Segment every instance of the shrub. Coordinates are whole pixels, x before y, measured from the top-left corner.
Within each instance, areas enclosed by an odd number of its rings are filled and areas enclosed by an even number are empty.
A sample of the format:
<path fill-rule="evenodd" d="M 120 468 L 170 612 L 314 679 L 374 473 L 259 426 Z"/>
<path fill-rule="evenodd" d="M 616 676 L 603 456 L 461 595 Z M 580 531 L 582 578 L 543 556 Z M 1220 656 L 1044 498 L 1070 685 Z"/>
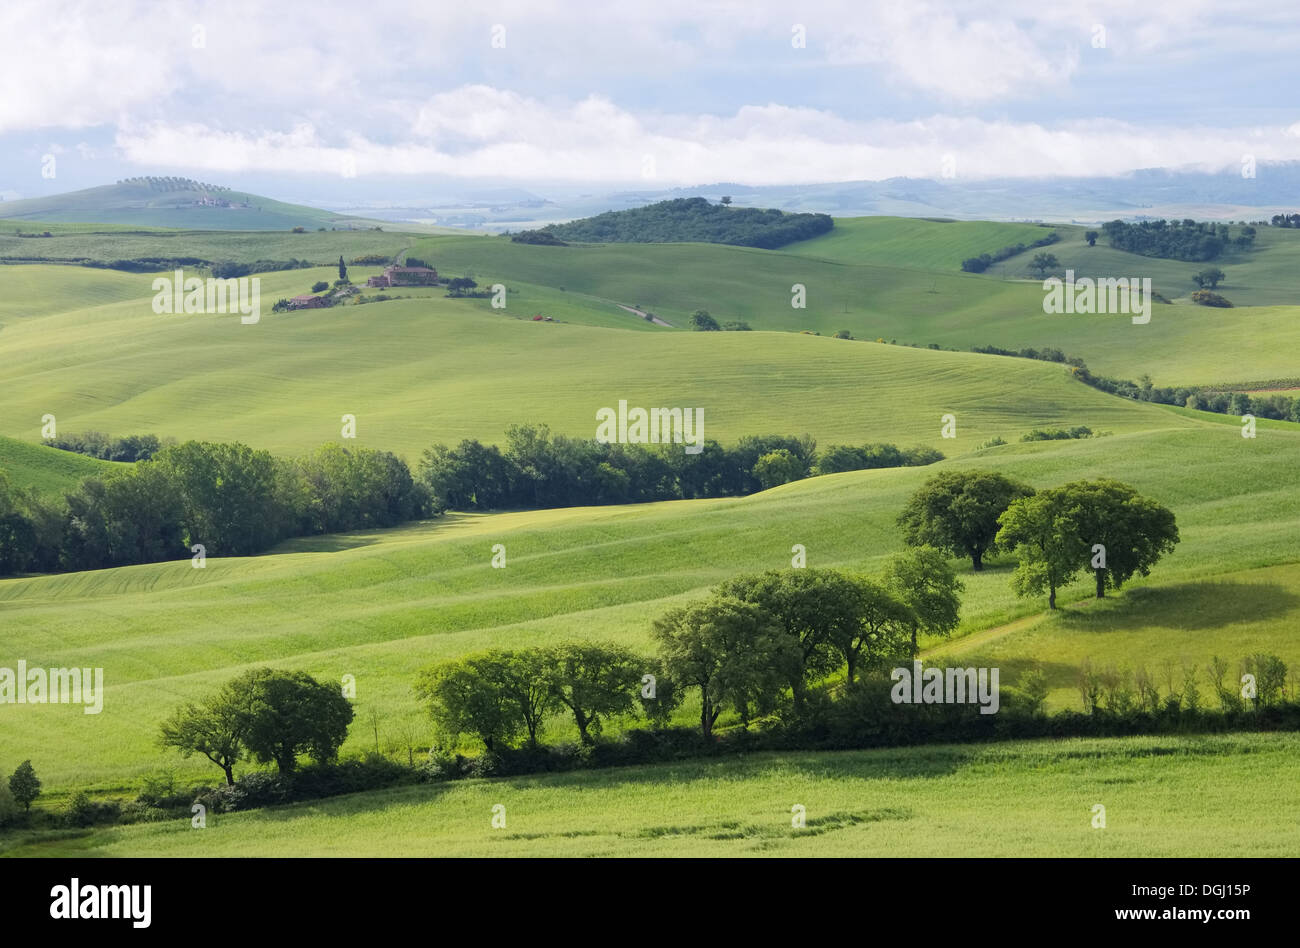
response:
<path fill-rule="evenodd" d="M 365 791 L 383 789 L 413 780 L 415 776 L 410 769 L 382 755 L 371 752 L 361 758 L 350 758 L 335 764 L 317 764 L 305 767 L 294 774 L 290 790 L 293 799 L 313 799 Z"/>
<path fill-rule="evenodd" d="M 195 801 L 205 806 L 209 812 L 221 813 L 282 804 L 292 799 L 292 786 L 289 780 L 279 774 L 267 771 L 255 771 L 241 775 L 233 785 L 220 787 L 196 797 Z"/>
<path fill-rule="evenodd" d="M 1020 438 L 1022 442 L 1030 442 L 1048 440 L 1057 440 L 1080 439 L 1088 438 L 1093 436 L 1092 430 L 1086 426 L 1077 426 L 1070 429 L 1057 429 L 1053 430 L 1035 429 Z"/>
<path fill-rule="evenodd" d="M 721 328 L 717 321 L 706 310 L 697 310 L 690 318 L 692 328 L 697 331 L 720 331 Z"/>
<path fill-rule="evenodd" d="M 1233 304 L 1222 295 L 1206 290 L 1197 290 L 1192 293 L 1191 297 L 1192 301 L 1200 305 L 1213 307 L 1226 308 L 1232 308 Z"/>
<path fill-rule="evenodd" d="M 73 795 L 63 815 L 65 824 L 72 827 L 88 827 L 116 822 L 121 817 L 122 807 L 120 801 L 113 800 L 105 801 L 92 801 L 84 791 L 79 791 Z"/>
<path fill-rule="evenodd" d="M 329 287 L 329 283 L 326 281 L 318 281 L 312 285 L 311 290 L 314 293 L 320 293 L 326 291 Z"/>
<path fill-rule="evenodd" d="M 10 825 L 18 819 L 21 812 L 18 804 L 15 800 L 7 785 L 0 781 L 0 827 Z"/>
<path fill-rule="evenodd" d="M 422 781 L 441 781 L 459 779 L 470 773 L 471 761 L 460 754 L 451 753 L 441 748 L 434 748 L 429 753 L 426 759 L 416 766 L 416 778 Z"/>

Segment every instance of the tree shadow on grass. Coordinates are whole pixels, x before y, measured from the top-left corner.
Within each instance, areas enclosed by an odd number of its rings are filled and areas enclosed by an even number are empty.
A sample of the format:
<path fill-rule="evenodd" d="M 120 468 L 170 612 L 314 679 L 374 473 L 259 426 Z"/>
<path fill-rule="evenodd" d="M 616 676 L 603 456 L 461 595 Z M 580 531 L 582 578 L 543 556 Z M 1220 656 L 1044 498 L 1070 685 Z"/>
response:
<path fill-rule="evenodd" d="M 278 555 L 282 554 L 334 552 L 338 552 L 355 549 L 375 544 L 379 541 L 377 537 L 339 534 L 294 538 L 283 542 L 269 552 Z"/>
<path fill-rule="evenodd" d="M 1216 629 L 1240 623 L 1256 623 L 1281 618 L 1300 608 L 1300 596 L 1275 583 L 1247 583 L 1232 581 L 1199 581 L 1166 586 L 1132 588 L 1106 609 L 1070 609 L 1061 611 L 1061 619 L 1072 626 L 1108 631 L 1147 627 L 1193 630 Z"/>

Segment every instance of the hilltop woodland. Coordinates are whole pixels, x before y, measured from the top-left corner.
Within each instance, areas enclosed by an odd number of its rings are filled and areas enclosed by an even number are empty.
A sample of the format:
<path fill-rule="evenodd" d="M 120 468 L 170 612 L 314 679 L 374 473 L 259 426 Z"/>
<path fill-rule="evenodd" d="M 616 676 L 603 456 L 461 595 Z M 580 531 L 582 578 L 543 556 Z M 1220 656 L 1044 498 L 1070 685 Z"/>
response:
<path fill-rule="evenodd" d="M 569 223 L 546 226 L 541 232 L 563 240 L 596 243 L 627 242 L 641 243 L 706 242 L 772 249 L 827 233 L 833 228 L 833 219 L 827 214 L 802 213 L 790 214 L 775 209 L 731 208 L 727 198 L 720 204 L 712 204 L 704 197 L 674 199 L 623 211 L 612 211 Z"/>
<path fill-rule="evenodd" d="M 1232 239 L 1229 225 L 1210 222 L 1197 222 L 1191 219 L 1167 221 L 1159 220 L 1130 223 L 1114 220 L 1104 224 L 1102 228 L 1112 247 L 1140 255 L 1198 262 L 1213 260 L 1230 247 L 1246 249 L 1252 246 L 1256 236 L 1256 229 L 1252 226 L 1243 226 L 1236 237 Z"/>

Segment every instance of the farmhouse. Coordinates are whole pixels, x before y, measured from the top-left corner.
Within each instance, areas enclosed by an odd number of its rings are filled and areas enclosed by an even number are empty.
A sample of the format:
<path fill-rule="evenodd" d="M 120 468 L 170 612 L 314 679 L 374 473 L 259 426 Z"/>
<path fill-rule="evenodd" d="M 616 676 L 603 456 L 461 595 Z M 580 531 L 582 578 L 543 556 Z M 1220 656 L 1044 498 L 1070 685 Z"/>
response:
<path fill-rule="evenodd" d="M 289 300 L 289 309 L 304 309 L 325 308 L 327 304 L 325 297 L 315 295 L 306 294 L 297 296 Z"/>
<path fill-rule="evenodd" d="M 414 267 L 396 266 L 387 266 L 382 275 L 370 277 L 367 281 L 367 286 L 374 287 L 420 286 L 433 285 L 437 284 L 437 274 L 435 269 L 421 266 Z"/>

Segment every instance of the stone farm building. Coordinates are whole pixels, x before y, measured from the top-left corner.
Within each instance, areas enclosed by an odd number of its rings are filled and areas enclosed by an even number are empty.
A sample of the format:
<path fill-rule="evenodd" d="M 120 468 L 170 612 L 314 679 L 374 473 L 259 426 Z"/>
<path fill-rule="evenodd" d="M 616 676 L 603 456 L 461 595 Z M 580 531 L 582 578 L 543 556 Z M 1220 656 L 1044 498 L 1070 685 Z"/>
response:
<path fill-rule="evenodd" d="M 324 297 L 315 295 L 306 294 L 293 297 L 289 302 L 289 308 L 294 309 L 302 309 L 323 308 L 327 305 Z"/>
<path fill-rule="evenodd" d="M 436 285 L 438 281 L 436 270 L 426 267 L 387 266 L 381 275 L 370 277 L 367 281 L 367 286 L 376 287 L 422 286 Z"/>

